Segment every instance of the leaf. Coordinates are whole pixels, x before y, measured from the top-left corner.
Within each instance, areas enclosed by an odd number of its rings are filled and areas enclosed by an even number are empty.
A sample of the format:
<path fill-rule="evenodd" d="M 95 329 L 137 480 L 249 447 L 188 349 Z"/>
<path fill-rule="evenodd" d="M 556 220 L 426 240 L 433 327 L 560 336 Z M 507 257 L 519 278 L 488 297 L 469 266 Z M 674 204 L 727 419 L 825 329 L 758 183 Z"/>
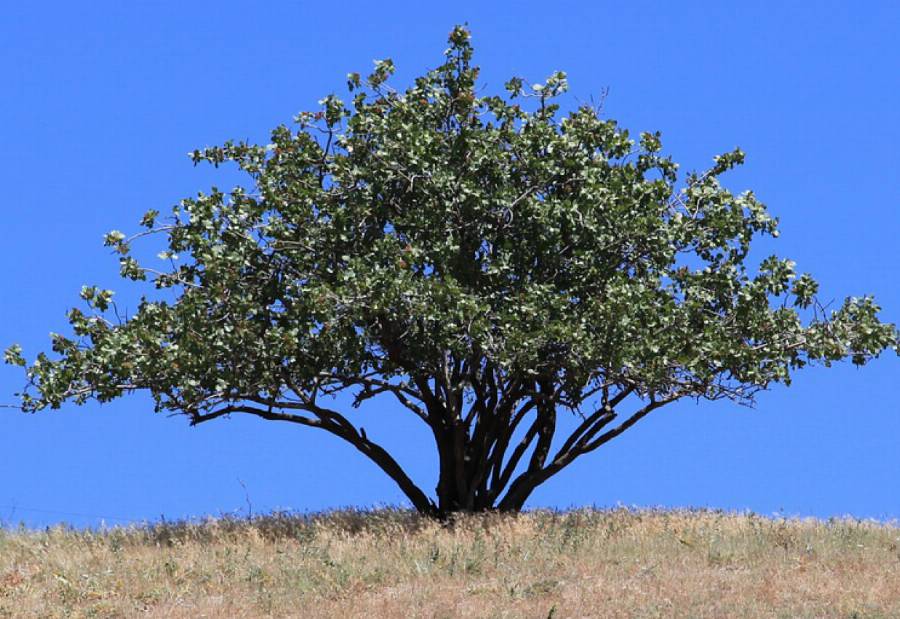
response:
<path fill-rule="evenodd" d="M 4 351 L 4 363 L 24 367 L 28 364 L 22 355 L 22 350 L 21 346 L 17 344 L 13 344 Z"/>

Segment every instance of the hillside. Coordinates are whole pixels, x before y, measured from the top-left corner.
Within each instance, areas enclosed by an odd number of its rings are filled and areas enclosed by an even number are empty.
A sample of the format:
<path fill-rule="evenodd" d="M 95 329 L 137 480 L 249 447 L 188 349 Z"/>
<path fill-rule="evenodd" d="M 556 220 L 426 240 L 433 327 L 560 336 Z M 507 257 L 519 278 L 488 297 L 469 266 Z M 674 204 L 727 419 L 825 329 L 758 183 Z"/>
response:
<path fill-rule="evenodd" d="M 247 520 L 219 519 L 200 524 L 172 523 L 89 532 L 59 528 L 40 531 L 0 530 L 0 617 L 155 617 L 159 618 L 238 617 L 680 617 L 703 618 L 740 617 L 900 617 L 900 528 L 853 520 L 775 520 L 753 515 L 698 511 L 633 511 L 623 509 L 466 518 L 448 529 L 402 511 L 340 512 L 306 517 L 275 515 Z"/>

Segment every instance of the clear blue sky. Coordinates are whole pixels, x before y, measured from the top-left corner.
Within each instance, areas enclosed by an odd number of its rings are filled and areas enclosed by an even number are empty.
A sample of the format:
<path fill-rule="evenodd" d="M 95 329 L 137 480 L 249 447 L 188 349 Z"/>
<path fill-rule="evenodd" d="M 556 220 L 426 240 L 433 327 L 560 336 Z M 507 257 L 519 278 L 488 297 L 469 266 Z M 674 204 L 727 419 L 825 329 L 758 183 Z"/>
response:
<path fill-rule="evenodd" d="M 665 149 L 688 169 L 706 167 L 713 155 L 740 146 L 748 153 L 747 166 L 725 178 L 732 190 L 752 188 L 782 221 L 782 238 L 759 249 L 784 254 L 820 278 L 824 299 L 872 292 L 884 307 L 883 318 L 900 323 L 900 237 L 899 3 L 665 2 L 171 2 L 7 3 L 0 24 L 0 119 L 2 295 L 0 299 L 0 348 L 19 341 L 29 359 L 49 346 L 48 331 L 66 331 L 65 310 L 77 304 L 82 283 L 117 289 L 120 306 L 133 307 L 138 290 L 118 280 L 118 263 L 100 241 L 108 229 L 136 230 L 141 214 L 152 207 L 164 211 L 180 199 L 217 183 L 227 187 L 236 176 L 191 166 L 187 151 L 236 137 L 266 142 L 269 130 L 330 92 L 343 92 L 347 72 L 368 70 L 375 58 L 393 57 L 398 86 L 438 63 L 452 24 L 469 22 L 486 89 L 499 92 L 505 79 L 516 74 L 537 81 L 558 68 L 568 71 L 573 102 L 609 90 L 605 112 L 633 131 L 662 130 Z M 807 515 L 900 518 L 900 407 L 897 396 L 900 360 L 888 354 L 860 371 L 848 365 L 799 373 L 793 386 L 762 394 L 755 411 L 725 403 L 686 403 L 663 410 L 599 451 L 569 468 L 536 493 L 529 506 L 702 506 Z M 77 525 L 222 513 L 245 509 L 245 488 L 255 512 L 281 508 L 304 510 L 401 502 L 399 490 L 350 447 L 312 430 L 237 418 L 190 429 L 183 419 L 154 415 L 145 395 L 137 395 L 106 405 L 73 406 L 33 416 L 0 409 L 0 521 L 40 526 L 65 520 Z M 371 437 L 377 433 L 426 488 L 434 488 L 434 450 L 427 435 L 386 402 L 362 413 Z M 0 402 L 9 402 L 24 380 L 19 368 L 0 366 Z"/>

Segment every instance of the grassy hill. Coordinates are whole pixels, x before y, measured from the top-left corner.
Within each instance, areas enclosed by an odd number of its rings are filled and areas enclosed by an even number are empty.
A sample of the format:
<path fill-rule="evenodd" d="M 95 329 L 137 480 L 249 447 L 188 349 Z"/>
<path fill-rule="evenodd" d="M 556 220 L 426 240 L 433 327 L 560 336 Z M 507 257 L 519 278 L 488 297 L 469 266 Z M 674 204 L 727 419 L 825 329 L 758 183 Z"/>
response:
<path fill-rule="evenodd" d="M 295 617 L 532 617 L 692 617 L 810 617 L 900 617 L 900 528 L 853 520 L 774 520 L 753 515 L 698 511 L 582 511 L 464 518 L 451 527 L 442 527 L 404 511 L 385 510 L 369 512 L 345 511 L 307 517 L 276 515 L 244 520 L 222 519 L 201 523 L 168 523 L 101 531 L 45 530 L 0 530 L 0 617 L 155 617 L 160 618 Z"/>

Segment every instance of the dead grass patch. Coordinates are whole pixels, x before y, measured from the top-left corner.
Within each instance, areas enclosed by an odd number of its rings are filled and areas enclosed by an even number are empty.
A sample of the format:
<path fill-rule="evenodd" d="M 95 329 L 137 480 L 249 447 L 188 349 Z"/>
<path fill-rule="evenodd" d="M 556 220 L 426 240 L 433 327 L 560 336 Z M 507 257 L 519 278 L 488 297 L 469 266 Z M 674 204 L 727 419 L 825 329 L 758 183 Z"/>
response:
<path fill-rule="evenodd" d="M 465 517 L 447 528 L 403 510 L 342 511 L 310 516 L 274 515 L 247 520 L 221 519 L 200 523 L 159 523 L 151 526 L 89 531 L 55 528 L 43 531 L 0 530 L 0 617 L 112 618 L 117 617 L 199 618 L 244 617 L 427 617 L 431 618 L 574 617 L 693 617 L 877 618 L 900 617 L 900 528 L 866 521 L 769 519 L 754 515 L 701 511 L 614 511 L 531 512 L 517 516 L 488 515 Z"/>

